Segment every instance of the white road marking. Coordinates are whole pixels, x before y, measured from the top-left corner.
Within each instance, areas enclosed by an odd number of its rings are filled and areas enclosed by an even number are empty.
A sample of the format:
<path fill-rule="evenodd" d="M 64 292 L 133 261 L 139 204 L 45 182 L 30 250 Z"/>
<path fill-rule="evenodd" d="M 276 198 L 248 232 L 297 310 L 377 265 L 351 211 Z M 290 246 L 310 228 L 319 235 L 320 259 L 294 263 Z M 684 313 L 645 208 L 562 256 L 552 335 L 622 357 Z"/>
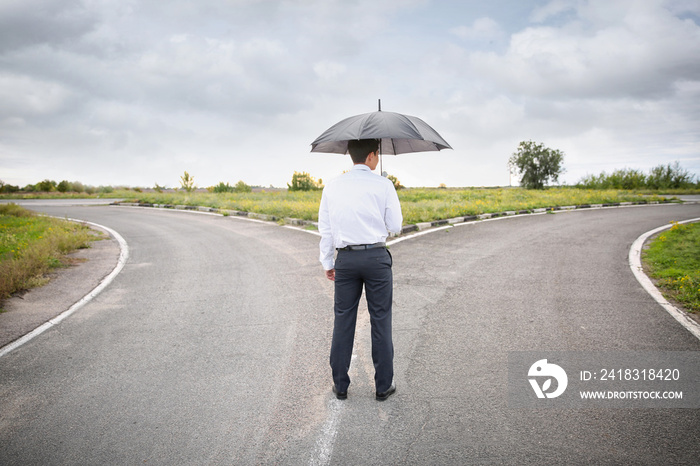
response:
<path fill-rule="evenodd" d="M 325 422 L 320 435 L 317 440 L 313 455 L 308 465 L 317 466 L 327 465 L 331 463 L 332 452 L 338 431 L 338 426 L 344 406 L 345 401 L 335 399 L 331 399 L 328 404 L 329 415 Z"/>

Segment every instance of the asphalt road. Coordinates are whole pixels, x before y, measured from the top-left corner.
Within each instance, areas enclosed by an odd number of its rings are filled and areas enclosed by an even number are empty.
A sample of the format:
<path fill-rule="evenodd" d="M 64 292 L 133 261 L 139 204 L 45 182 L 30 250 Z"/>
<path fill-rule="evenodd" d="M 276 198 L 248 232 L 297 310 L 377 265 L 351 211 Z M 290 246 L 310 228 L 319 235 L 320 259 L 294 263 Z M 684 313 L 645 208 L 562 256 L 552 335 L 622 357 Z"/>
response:
<path fill-rule="evenodd" d="M 566 212 L 473 223 L 410 239 L 393 245 L 395 291 L 394 324 L 397 394 L 383 404 L 374 401 L 367 313 L 360 316 L 348 401 L 333 400 L 328 355 L 332 323 L 332 284 L 325 279 L 317 259 L 318 238 L 302 231 L 234 218 L 136 208 L 33 206 L 40 211 L 98 222 L 119 232 L 130 245 L 130 260 L 108 288 L 75 315 L 0 359 L 0 464 L 585 464 L 697 464 L 700 457 L 700 409 L 515 409 L 507 405 L 507 353 L 530 350 L 700 350 L 700 342 L 674 320 L 638 285 L 627 263 L 628 248 L 640 234 L 671 221 L 700 217 L 700 205 L 666 205 Z"/>

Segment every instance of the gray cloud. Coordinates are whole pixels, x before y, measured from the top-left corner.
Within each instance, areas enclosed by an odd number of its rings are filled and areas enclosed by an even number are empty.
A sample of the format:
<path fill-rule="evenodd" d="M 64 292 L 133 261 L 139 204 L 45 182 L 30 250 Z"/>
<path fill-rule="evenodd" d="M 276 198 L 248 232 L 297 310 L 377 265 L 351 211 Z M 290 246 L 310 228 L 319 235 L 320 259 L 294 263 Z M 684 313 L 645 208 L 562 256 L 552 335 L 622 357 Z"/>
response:
<path fill-rule="evenodd" d="M 600 6 L 593 13 L 588 9 L 577 17 L 576 21 L 559 28 L 545 27 L 532 27 L 512 35 L 508 51 L 502 55 L 491 53 L 477 53 L 472 56 L 472 66 L 478 72 L 490 77 L 515 92 L 530 95 L 567 98 L 657 98 L 673 92 L 675 82 L 700 79 L 700 63 L 696 58 L 700 49 L 700 27 L 692 20 L 675 17 L 661 7 L 631 14 L 628 10 L 618 11 Z M 617 15 L 616 21 L 612 21 L 611 15 Z"/>
<path fill-rule="evenodd" d="M 15 0 L 10 0 L 0 3 L 0 52 L 8 50 L 19 49 L 43 43 L 60 44 L 65 44 L 80 38 L 94 28 L 97 18 L 95 12 L 88 9 L 80 2 L 76 1 L 68 2 L 61 0 L 43 0 L 30 2 Z"/>
<path fill-rule="evenodd" d="M 192 172 L 200 185 L 243 179 L 250 183 L 284 185 L 296 169 L 327 178 L 347 168 L 345 157 L 308 154 L 309 143 L 328 126 L 347 116 L 374 110 L 379 97 L 385 109 L 416 115 L 430 123 L 455 147 L 455 151 L 387 158 L 385 167 L 407 185 L 490 185 L 507 183 L 505 163 L 521 139 L 534 139 L 564 149 L 571 164 L 566 178 L 569 182 L 612 163 L 650 165 L 681 159 L 700 173 L 698 148 L 700 120 L 700 33 L 697 2 L 681 0 L 651 2 L 592 0 L 515 1 L 511 3 L 347 0 L 118 1 L 87 2 L 56 0 L 37 2 L 4 2 L 0 7 L 0 179 L 18 185 L 46 178 L 77 179 L 89 184 L 174 185 L 184 169 Z"/>

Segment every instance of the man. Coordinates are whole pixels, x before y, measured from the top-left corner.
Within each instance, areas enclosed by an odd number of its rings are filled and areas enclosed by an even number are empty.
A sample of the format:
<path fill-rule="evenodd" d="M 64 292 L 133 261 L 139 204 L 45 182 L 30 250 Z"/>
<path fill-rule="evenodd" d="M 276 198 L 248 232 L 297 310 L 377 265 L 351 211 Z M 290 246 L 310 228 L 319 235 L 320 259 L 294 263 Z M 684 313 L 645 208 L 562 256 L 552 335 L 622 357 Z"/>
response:
<path fill-rule="evenodd" d="M 334 384 L 333 391 L 338 399 L 346 399 L 350 379 L 348 375 L 352 354 L 358 306 L 364 285 L 371 324 L 372 356 L 375 369 L 376 400 L 384 401 L 397 390 L 393 381 L 392 300 L 393 292 L 392 269 L 392 258 L 385 244 L 388 232 L 400 233 L 403 220 L 399 200 L 392 182 L 374 173 L 379 160 L 378 139 L 349 140 L 348 150 L 354 163 L 353 169 L 328 183 L 323 192 L 319 213 L 319 228 L 322 238 L 320 244 L 320 259 L 328 279 L 335 282 L 334 312 L 335 316 L 330 356 L 330 362 Z"/>

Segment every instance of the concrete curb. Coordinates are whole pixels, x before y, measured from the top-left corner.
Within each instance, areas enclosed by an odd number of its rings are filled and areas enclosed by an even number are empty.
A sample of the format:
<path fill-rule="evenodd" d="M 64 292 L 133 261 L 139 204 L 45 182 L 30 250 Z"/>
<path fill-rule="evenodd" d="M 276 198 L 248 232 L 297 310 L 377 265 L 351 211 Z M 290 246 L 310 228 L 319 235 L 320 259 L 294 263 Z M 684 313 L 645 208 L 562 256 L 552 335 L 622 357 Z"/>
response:
<path fill-rule="evenodd" d="M 678 201 L 642 201 L 638 202 L 627 202 L 596 204 L 589 204 L 565 206 L 558 206 L 515 211 L 507 211 L 491 213 L 484 213 L 476 215 L 466 216 L 414 224 L 415 225 L 405 225 L 402 230 L 401 234 L 409 233 L 447 225 L 452 225 L 471 222 L 481 220 L 538 213 L 566 211 L 585 209 L 592 209 L 612 207 L 622 207 L 638 205 L 649 205 L 679 203 Z"/>
<path fill-rule="evenodd" d="M 233 216 L 272 222 L 277 222 L 283 219 L 286 224 L 301 226 L 313 225 L 317 226 L 318 223 L 300 219 L 274 216 L 274 215 L 263 214 L 252 212 L 223 209 L 201 206 L 163 204 L 143 203 L 119 202 L 109 204 L 117 206 L 138 207 L 194 211 L 218 214 L 225 216 Z"/>

